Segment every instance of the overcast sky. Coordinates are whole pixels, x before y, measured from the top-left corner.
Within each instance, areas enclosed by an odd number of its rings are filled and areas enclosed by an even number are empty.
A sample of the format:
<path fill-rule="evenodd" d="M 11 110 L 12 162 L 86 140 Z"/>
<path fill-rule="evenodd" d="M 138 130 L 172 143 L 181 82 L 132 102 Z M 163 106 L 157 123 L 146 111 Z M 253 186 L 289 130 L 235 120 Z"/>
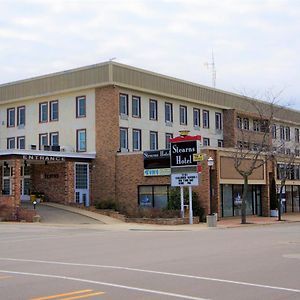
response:
<path fill-rule="evenodd" d="M 245 0 L 113 0 L 105 1 L 87 0 L 0 0 L 0 84 L 30 77 L 102 62 L 114 58 L 119 62 L 212 87 L 212 71 L 204 65 L 212 62 L 211 54 L 213 48 L 216 70 L 216 87 L 228 91 L 252 95 L 264 95 L 266 90 L 283 91 L 282 102 L 291 104 L 294 109 L 300 109 L 300 1 L 296 0 L 249 1 Z"/>

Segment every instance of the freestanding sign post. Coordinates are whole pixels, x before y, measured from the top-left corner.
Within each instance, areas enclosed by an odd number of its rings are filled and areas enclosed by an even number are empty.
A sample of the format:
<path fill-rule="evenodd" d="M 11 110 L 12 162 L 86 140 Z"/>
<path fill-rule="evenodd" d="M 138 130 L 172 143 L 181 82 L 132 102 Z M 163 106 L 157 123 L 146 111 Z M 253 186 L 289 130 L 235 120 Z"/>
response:
<path fill-rule="evenodd" d="M 192 192 L 192 186 L 196 186 L 199 184 L 199 180 L 197 170 L 197 162 L 202 159 L 199 159 L 199 157 L 201 136 L 189 136 L 187 131 L 184 132 L 180 132 L 180 136 L 170 139 L 171 147 L 170 153 L 171 167 L 171 186 L 180 186 L 181 212 L 181 217 L 184 217 L 184 194 L 183 190 L 184 186 L 189 186 L 189 224 L 193 224 Z"/>

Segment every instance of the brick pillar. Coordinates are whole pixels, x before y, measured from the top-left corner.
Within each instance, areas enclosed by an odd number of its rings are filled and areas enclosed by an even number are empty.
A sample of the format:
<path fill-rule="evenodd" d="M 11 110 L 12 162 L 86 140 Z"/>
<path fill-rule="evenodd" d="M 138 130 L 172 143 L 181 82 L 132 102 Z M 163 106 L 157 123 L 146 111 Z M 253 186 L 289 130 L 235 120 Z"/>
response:
<path fill-rule="evenodd" d="M 75 198 L 74 175 L 74 169 L 75 165 L 74 162 L 70 161 L 66 161 L 65 164 L 64 180 L 65 190 L 65 196 L 64 203 L 67 204 L 73 203 L 75 202 Z"/>
<path fill-rule="evenodd" d="M 224 146 L 225 148 L 230 147 L 235 147 L 237 138 L 236 118 L 236 113 L 235 109 L 227 109 L 229 110 L 224 110 L 223 114 L 224 120 L 223 125 L 224 123 L 224 128 L 223 132 L 224 136 Z"/>

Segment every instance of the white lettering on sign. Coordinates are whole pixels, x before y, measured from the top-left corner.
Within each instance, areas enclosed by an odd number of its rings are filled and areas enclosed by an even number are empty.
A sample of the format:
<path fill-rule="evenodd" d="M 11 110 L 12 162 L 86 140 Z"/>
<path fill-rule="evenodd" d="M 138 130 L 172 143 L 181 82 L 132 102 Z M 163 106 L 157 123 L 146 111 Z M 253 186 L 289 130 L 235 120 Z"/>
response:
<path fill-rule="evenodd" d="M 196 149 L 194 147 L 188 148 L 189 147 L 185 148 L 178 148 L 178 147 L 176 144 L 172 146 L 172 151 L 173 149 L 172 153 L 195 153 L 196 151 Z"/>
<path fill-rule="evenodd" d="M 34 155 L 23 155 L 23 159 L 26 160 L 35 160 L 52 161 L 65 161 L 65 158 L 63 157 L 46 156 Z"/>
<path fill-rule="evenodd" d="M 171 174 L 171 186 L 197 186 L 198 184 L 198 173 L 185 173 L 181 174 Z"/>

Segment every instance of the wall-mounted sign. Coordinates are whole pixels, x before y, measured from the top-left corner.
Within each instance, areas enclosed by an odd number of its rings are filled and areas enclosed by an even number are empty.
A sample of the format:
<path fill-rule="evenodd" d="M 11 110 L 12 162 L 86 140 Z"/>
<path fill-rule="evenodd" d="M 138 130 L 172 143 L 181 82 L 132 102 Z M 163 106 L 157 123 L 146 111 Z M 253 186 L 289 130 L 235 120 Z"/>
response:
<path fill-rule="evenodd" d="M 152 169 L 165 168 L 169 168 L 170 166 L 170 150 L 168 149 L 165 149 L 161 150 L 155 150 L 145 151 L 143 152 L 144 160 L 144 169 Z"/>
<path fill-rule="evenodd" d="M 47 179 L 55 179 L 59 178 L 59 174 L 44 174 L 44 178 Z"/>
<path fill-rule="evenodd" d="M 196 141 L 191 141 L 179 142 L 171 143 L 171 166 L 174 167 L 188 166 L 197 165 L 197 161 L 193 161 L 193 155 L 198 153 L 197 152 L 197 141 L 195 140 Z"/>
<path fill-rule="evenodd" d="M 144 176 L 169 176 L 171 173 L 171 169 L 169 168 L 160 168 L 158 169 L 144 169 Z"/>
<path fill-rule="evenodd" d="M 193 154 L 193 161 L 199 162 L 197 161 L 203 161 L 204 159 L 204 155 L 199 153 L 195 154 Z"/>
<path fill-rule="evenodd" d="M 181 174 L 171 174 L 171 186 L 197 186 L 198 184 L 198 173 L 185 173 Z"/>
<path fill-rule="evenodd" d="M 63 157 L 49 156 L 33 155 L 23 155 L 23 159 L 26 160 L 31 160 L 48 161 L 65 161 L 65 158 Z"/>

